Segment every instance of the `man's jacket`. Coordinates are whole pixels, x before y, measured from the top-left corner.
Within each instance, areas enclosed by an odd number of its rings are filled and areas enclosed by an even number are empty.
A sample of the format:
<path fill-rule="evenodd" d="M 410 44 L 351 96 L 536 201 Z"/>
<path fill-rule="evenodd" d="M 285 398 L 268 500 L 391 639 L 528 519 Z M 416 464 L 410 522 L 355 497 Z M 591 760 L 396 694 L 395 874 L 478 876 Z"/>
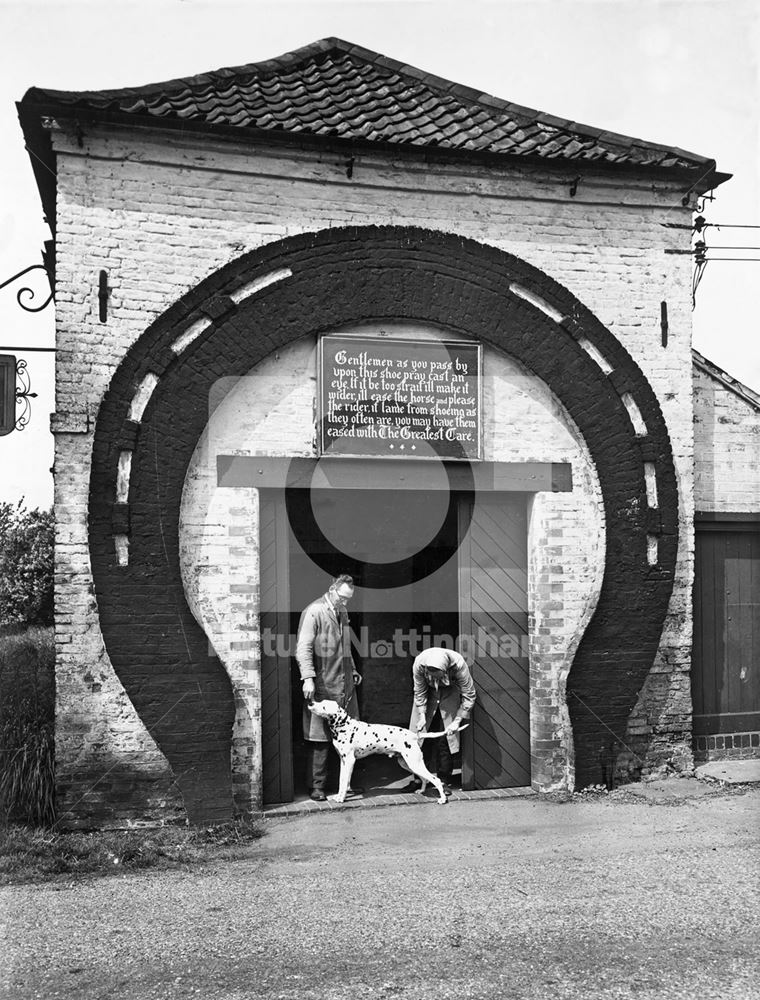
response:
<path fill-rule="evenodd" d="M 315 682 L 315 701 L 329 699 L 338 702 L 353 717 L 358 718 L 358 704 L 354 689 L 353 672 L 355 668 L 351 653 L 348 616 L 344 608 L 338 613 L 326 594 L 306 607 L 300 618 L 297 638 L 296 657 L 302 681 L 312 677 Z M 331 739 L 325 721 L 305 710 L 304 717 L 304 739 L 323 741 Z"/>
<path fill-rule="evenodd" d="M 438 707 L 445 729 L 457 718 L 468 720 L 476 699 L 476 690 L 470 671 L 464 658 L 456 651 L 437 648 L 423 651 L 414 661 L 412 669 L 414 688 L 413 706 L 409 728 L 416 733 L 418 721 L 424 712 L 426 722 L 425 729 L 429 731 L 434 716 Z M 429 664 L 444 669 L 446 673 L 445 682 L 436 685 L 429 680 L 425 669 Z M 447 736 L 449 747 L 452 752 L 459 751 L 459 733 L 452 733 Z"/>

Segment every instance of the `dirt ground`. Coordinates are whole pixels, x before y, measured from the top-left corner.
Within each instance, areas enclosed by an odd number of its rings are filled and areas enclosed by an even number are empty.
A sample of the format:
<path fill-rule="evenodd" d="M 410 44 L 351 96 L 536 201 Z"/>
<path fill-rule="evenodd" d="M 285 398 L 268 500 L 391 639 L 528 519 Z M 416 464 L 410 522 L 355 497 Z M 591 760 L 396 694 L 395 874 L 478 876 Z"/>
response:
<path fill-rule="evenodd" d="M 757 938 L 760 796 L 759 787 L 726 788 L 690 779 L 672 779 L 593 798 L 526 798 L 363 809 L 268 821 L 267 833 L 242 859 L 182 870 L 0 889 L 3 950 L 0 993 L 12 998 L 132 998 L 138 1000 L 191 997 L 225 1000 L 317 998 L 327 1000 L 517 998 L 743 998 L 760 998 Z"/>

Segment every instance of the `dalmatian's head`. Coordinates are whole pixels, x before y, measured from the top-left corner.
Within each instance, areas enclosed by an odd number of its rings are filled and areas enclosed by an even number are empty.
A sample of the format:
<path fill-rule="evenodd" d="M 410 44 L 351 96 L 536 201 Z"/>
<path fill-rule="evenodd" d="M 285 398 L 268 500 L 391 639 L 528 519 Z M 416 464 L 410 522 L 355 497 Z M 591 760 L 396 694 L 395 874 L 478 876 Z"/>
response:
<path fill-rule="evenodd" d="M 313 702 L 308 705 L 309 711 L 322 718 L 329 719 L 335 717 L 340 713 L 341 709 L 337 702 L 330 700 L 324 700 L 317 702 Z"/>

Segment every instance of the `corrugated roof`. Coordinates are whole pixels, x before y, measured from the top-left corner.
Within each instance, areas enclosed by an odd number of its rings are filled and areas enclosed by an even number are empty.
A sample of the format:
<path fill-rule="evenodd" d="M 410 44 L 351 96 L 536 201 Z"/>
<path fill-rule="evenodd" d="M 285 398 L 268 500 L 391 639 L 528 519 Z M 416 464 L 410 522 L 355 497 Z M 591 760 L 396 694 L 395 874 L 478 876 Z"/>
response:
<path fill-rule="evenodd" d="M 445 80 L 337 38 L 328 38 L 271 60 L 140 87 L 97 91 L 73 92 L 31 88 L 22 100 L 20 111 L 45 108 L 62 116 L 135 118 L 135 122 L 181 122 L 203 126 L 295 136 L 514 157 L 527 157 L 562 163 L 701 171 L 714 169 L 714 161 L 694 153 L 609 132 L 544 114 Z"/>

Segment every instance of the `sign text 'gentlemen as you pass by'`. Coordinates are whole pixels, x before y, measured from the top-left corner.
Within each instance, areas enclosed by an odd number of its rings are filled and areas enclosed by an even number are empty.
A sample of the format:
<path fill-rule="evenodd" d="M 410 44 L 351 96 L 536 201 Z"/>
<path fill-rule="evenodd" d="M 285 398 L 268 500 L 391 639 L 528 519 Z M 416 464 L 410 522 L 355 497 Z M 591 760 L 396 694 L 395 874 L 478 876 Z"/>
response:
<path fill-rule="evenodd" d="M 466 341 L 386 338 L 327 335 L 320 340 L 320 443 L 322 455 L 350 455 L 473 460 L 481 458 L 481 355 L 479 345 Z"/>

